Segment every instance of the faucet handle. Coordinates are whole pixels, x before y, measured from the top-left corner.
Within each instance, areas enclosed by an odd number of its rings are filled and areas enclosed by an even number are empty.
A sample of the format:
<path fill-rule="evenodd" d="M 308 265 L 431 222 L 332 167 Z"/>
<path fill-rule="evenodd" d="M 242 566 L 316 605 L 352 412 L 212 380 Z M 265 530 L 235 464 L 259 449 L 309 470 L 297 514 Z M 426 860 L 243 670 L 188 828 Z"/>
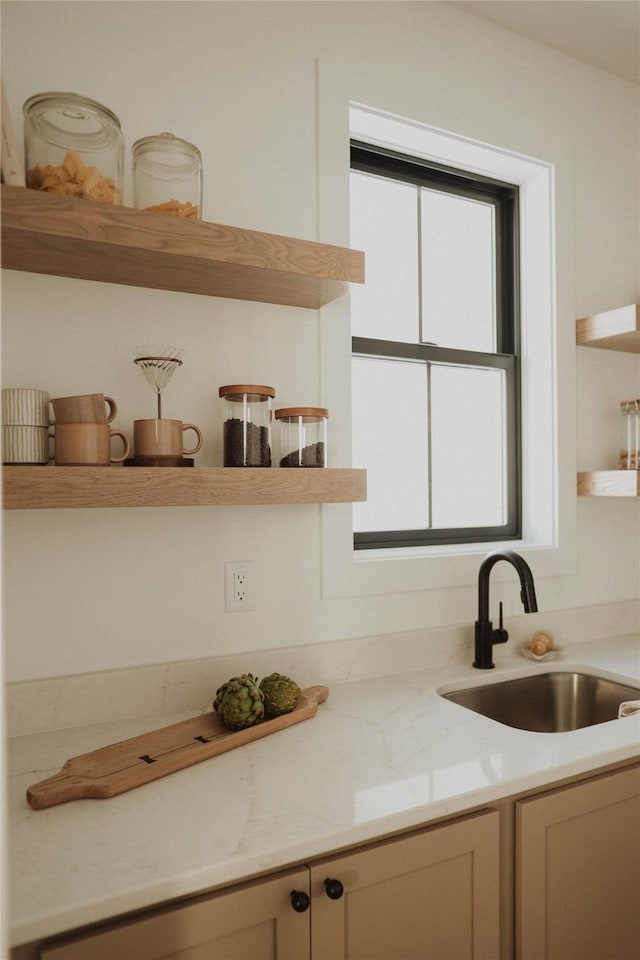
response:
<path fill-rule="evenodd" d="M 498 629 L 494 630 L 492 640 L 493 643 L 505 643 L 508 639 L 508 632 L 503 627 L 503 604 L 501 600 L 499 603 L 499 625 Z"/>

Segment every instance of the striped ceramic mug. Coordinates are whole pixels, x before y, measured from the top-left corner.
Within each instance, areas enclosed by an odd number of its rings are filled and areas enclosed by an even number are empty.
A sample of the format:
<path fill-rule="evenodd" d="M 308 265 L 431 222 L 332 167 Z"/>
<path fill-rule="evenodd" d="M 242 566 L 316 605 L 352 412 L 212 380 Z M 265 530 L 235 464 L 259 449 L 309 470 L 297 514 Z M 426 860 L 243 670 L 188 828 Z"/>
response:
<path fill-rule="evenodd" d="M 49 457 L 49 427 L 28 425 L 2 424 L 2 464 L 47 464 Z"/>
<path fill-rule="evenodd" d="M 49 394 L 45 390 L 22 388 L 2 388 L 2 424 L 8 426 L 28 426 L 49 427 Z"/>

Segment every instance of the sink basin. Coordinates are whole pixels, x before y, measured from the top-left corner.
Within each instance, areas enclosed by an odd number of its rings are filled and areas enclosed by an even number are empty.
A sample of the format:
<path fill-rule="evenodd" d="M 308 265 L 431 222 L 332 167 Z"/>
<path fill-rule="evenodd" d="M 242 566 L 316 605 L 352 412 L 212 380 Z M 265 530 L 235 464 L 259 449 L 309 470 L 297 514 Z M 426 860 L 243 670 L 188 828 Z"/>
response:
<path fill-rule="evenodd" d="M 442 693 L 444 698 L 493 720 L 523 730 L 548 733 L 565 732 L 601 723 L 617 718 L 619 705 L 624 701 L 640 699 L 640 688 L 581 672 L 557 671 Z"/>

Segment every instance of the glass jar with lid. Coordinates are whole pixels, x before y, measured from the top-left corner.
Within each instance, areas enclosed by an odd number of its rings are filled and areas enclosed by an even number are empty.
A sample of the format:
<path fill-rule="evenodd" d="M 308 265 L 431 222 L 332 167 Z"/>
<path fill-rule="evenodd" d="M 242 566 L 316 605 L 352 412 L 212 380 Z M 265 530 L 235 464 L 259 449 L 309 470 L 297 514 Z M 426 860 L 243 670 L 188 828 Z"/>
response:
<path fill-rule="evenodd" d="M 226 410 L 223 433 L 224 467 L 271 467 L 271 401 L 275 396 L 275 389 L 270 386 L 247 384 L 232 384 L 219 387 L 219 396 L 224 399 Z"/>
<path fill-rule="evenodd" d="M 169 133 L 163 133 L 138 140 L 132 145 L 133 169 L 133 203 L 136 208 L 197 220 L 201 219 L 202 195 L 202 160 L 200 152 L 196 146 Z"/>
<path fill-rule="evenodd" d="M 27 187 L 59 195 L 89 199 L 110 204 L 120 204 L 122 200 L 122 184 L 124 153 L 124 144 L 119 120 L 111 110 L 97 102 L 74 93 L 48 92 L 30 97 L 23 105 L 26 178 Z"/>
<path fill-rule="evenodd" d="M 620 404 L 621 425 L 620 432 L 621 437 L 619 465 L 621 469 L 640 470 L 640 399 L 623 400 Z"/>
<path fill-rule="evenodd" d="M 277 409 L 274 415 L 280 424 L 280 459 L 279 463 L 281 467 L 325 467 L 327 463 L 327 420 L 330 412 L 325 408 L 313 407 L 291 407 Z"/>

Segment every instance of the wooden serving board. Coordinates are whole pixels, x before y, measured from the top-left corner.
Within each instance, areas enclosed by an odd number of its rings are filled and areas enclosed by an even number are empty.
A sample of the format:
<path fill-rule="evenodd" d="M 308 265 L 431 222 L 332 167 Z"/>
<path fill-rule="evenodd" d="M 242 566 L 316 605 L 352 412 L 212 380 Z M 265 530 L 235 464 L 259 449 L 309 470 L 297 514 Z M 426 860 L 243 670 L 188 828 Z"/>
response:
<path fill-rule="evenodd" d="M 80 798 L 109 798 L 285 728 L 315 715 L 318 705 L 328 698 L 327 686 L 313 686 L 302 690 L 296 707 L 292 712 L 239 731 L 230 731 L 223 726 L 218 713 L 214 711 L 104 747 L 68 760 L 58 773 L 29 787 L 27 791 L 27 801 L 33 809 L 41 809 Z"/>

